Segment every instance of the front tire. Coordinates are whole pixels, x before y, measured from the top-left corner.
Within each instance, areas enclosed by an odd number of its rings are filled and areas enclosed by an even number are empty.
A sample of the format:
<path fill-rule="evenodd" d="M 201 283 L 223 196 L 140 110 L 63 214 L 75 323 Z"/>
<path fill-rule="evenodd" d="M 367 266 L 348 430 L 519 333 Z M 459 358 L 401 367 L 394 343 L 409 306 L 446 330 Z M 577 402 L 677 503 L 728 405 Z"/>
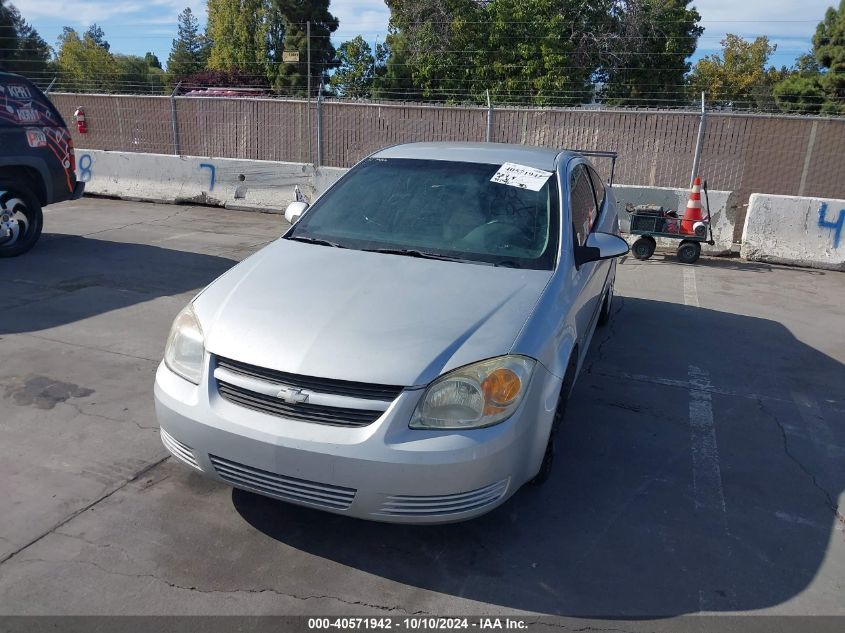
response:
<path fill-rule="evenodd" d="M 677 254 L 679 261 L 686 264 L 693 264 L 699 259 L 701 251 L 701 246 L 699 242 L 685 240 L 678 246 Z"/>
<path fill-rule="evenodd" d="M 558 432 L 564 422 L 568 399 L 574 383 L 577 366 L 577 349 L 565 375 L 546 448 L 539 471 L 529 483 L 536 486 L 542 485 L 550 478 L 553 468 Z"/>
<path fill-rule="evenodd" d="M 27 189 L 17 184 L 6 182 L 0 182 L 0 257 L 12 257 L 20 255 L 30 250 L 38 240 L 41 234 L 43 226 L 43 215 L 41 206 L 36 197 Z"/>
<path fill-rule="evenodd" d="M 631 248 L 631 252 L 636 259 L 643 261 L 649 259 L 654 253 L 656 249 L 656 240 L 650 236 L 642 236 L 635 241 Z"/>

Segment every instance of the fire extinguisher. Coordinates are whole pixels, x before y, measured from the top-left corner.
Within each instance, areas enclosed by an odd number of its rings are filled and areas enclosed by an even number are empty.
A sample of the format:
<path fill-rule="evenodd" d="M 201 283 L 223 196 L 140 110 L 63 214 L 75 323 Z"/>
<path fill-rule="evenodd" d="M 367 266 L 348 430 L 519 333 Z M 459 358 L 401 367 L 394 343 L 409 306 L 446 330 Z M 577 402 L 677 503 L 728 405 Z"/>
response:
<path fill-rule="evenodd" d="M 77 129 L 80 134 L 87 134 L 88 130 L 84 111 L 82 107 L 78 107 L 75 112 L 74 115 L 77 125 Z"/>

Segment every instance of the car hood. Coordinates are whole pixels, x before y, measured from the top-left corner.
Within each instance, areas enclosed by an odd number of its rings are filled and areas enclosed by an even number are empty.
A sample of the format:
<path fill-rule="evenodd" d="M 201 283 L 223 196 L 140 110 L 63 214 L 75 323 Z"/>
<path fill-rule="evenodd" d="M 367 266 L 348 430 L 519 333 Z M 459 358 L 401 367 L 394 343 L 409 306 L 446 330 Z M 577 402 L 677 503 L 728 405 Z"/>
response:
<path fill-rule="evenodd" d="M 445 371 L 486 358 L 508 353 L 550 278 L 551 272 L 424 259 L 335 248 L 279 239 L 229 271 L 200 294 L 193 304 L 205 335 L 207 349 L 213 354 L 284 372 L 346 380 L 405 386 L 425 385 Z"/>

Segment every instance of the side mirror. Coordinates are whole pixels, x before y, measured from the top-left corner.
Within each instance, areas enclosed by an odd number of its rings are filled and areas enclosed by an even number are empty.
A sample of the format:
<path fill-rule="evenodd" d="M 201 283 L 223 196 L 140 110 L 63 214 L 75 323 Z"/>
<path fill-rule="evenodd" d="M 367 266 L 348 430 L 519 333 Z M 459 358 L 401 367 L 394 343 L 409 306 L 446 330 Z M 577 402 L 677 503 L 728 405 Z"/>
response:
<path fill-rule="evenodd" d="M 624 239 L 617 235 L 597 232 L 589 235 L 584 245 L 575 248 L 575 262 L 578 267 L 586 263 L 614 258 L 622 256 L 628 253 L 629 249 L 628 243 Z"/>
<path fill-rule="evenodd" d="M 285 219 L 291 224 L 296 223 L 309 206 L 307 202 L 294 201 L 287 206 L 285 213 Z"/>

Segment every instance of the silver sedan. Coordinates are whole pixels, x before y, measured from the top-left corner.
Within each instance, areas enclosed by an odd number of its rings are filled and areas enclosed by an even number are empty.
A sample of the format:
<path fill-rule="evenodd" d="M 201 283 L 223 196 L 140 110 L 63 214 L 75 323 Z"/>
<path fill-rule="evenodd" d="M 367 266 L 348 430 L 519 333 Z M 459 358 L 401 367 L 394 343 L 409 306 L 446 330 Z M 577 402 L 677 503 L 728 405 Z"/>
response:
<path fill-rule="evenodd" d="M 383 149 L 359 163 L 311 205 L 293 203 L 286 214 L 293 225 L 285 235 L 212 282 L 176 317 L 156 379 L 155 398 L 163 443 L 179 460 L 207 476 L 239 488 L 323 510 L 379 521 L 433 523 L 463 520 L 488 512 L 529 482 L 541 482 L 551 475 L 557 427 L 596 326 L 610 319 L 616 258 L 628 251 L 619 235 L 614 196 L 583 155 L 515 145 L 421 143 Z"/>

